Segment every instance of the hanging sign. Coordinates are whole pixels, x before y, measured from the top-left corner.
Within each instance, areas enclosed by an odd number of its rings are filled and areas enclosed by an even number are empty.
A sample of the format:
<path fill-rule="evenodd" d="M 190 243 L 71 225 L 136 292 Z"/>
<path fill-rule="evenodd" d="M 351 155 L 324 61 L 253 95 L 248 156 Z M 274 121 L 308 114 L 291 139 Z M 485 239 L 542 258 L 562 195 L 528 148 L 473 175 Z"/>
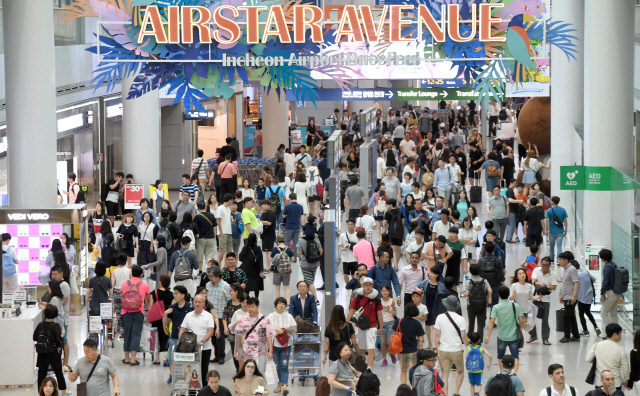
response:
<path fill-rule="evenodd" d="M 577 190 L 600 191 L 623 191 L 627 190 L 640 189 L 640 184 L 615 168 L 609 167 L 575 166 L 560 166 L 560 180 L 561 190 Z"/>
<path fill-rule="evenodd" d="M 124 205 L 125 209 L 136 209 L 140 208 L 140 202 L 144 196 L 144 186 L 141 184 L 125 184 L 124 194 L 124 198 L 125 202 Z"/>

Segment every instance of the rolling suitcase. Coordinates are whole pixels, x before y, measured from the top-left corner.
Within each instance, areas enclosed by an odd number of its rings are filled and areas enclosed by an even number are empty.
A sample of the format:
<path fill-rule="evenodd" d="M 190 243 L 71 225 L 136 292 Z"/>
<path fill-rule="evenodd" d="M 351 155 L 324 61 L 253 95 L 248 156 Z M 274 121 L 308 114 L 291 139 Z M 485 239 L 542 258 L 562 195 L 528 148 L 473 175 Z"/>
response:
<path fill-rule="evenodd" d="M 564 332 L 564 322 L 563 318 L 564 314 L 564 308 L 563 308 L 556 311 L 556 331 L 559 332 Z"/>
<path fill-rule="evenodd" d="M 471 203 L 481 203 L 482 201 L 482 187 L 478 184 L 480 184 L 480 180 L 478 179 L 472 178 L 471 181 L 472 184 L 470 188 L 470 196 L 469 198 Z"/>

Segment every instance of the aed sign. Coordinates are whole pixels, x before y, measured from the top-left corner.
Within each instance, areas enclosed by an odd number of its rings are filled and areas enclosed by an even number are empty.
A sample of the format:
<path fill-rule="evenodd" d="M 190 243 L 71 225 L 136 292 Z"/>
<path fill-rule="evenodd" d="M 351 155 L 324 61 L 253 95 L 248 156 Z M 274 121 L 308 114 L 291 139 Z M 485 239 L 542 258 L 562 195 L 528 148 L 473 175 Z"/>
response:
<path fill-rule="evenodd" d="M 572 166 L 560 166 L 560 172 L 561 190 L 578 190 L 601 191 L 623 191 L 627 190 L 640 189 L 640 185 L 631 178 L 614 168 L 610 167 Z"/>
<path fill-rule="evenodd" d="M 336 36 L 335 41 L 352 38 L 354 42 L 378 42 L 385 26 L 389 34 L 389 42 L 411 42 L 422 41 L 422 31 L 427 28 L 436 42 L 445 42 L 448 38 L 456 42 L 471 42 L 478 34 L 480 42 L 506 42 L 506 36 L 492 36 L 499 30 L 497 25 L 502 23 L 502 18 L 492 17 L 493 12 L 504 7 L 505 3 L 483 3 L 478 5 L 474 2 L 471 6 L 469 30 L 462 35 L 460 29 L 461 21 L 459 4 L 441 4 L 439 21 L 425 5 L 383 5 L 379 18 L 374 18 L 372 7 L 368 5 L 348 5 L 319 7 L 309 4 L 292 6 L 285 11 L 281 5 L 235 6 L 224 4 L 212 10 L 203 6 L 177 6 L 159 7 L 155 5 L 146 6 L 143 12 L 142 27 L 136 43 L 141 44 L 152 38 L 159 44 L 194 44 L 194 29 L 198 29 L 199 43 L 210 43 L 214 40 L 222 44 L 234 43 L 240 40 L 242 31 L 239 21 L 246 25 L 246 39 L 248 44 L 264 44 L 274 36 L 283 43 L 305 43 L 308 27 L 312 43 L 324 43 L 323 30 L 332 25 L 330 13 L 333 9 L 338 11 Z M 413 26 L 418 32 L 412 39 L 402 33 Z M 405 16 L 410 13 L 415 14 L 414 20 Z M 293 19 L 293 26 L 288 25 L 288 19 Z"/>
<path fill-rule="evenodd" d="M 124 205 L 125 209 L 136 209 L 140 208 L 140 202 L 144 196 L 144 186 L 141 184 L 126 184 L 124 191 L 124 201 L 125 199 Z"/>

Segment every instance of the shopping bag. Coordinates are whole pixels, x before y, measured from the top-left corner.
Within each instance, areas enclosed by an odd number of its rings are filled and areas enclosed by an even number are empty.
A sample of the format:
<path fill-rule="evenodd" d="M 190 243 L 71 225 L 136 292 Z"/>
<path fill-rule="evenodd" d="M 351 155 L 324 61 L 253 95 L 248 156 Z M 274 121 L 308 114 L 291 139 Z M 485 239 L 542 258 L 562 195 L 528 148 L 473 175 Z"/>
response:
<path fill-rule="evenodd" d="M 532 302 L 534 301 L 529 301 L 529 305 L 528 309 L 524 326 L 524 331 L 529 332 L 535 327 L 535 323 L 538 311 L 538 307 Z"/>
<path fill-rule="evenodd" d="M 279 379 L 276 366 L 273 360 L 268 360 L 266 366 L 265 375 L 265 379 L 268 385 L 272 385 L 278 383 Z"/>

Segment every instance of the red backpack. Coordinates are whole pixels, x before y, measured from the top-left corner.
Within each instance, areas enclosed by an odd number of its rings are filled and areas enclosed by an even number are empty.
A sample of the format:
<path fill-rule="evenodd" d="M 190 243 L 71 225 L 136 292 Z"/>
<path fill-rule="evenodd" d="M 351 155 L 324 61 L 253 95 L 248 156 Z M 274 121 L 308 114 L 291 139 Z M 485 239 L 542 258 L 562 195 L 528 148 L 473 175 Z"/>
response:
<path fill-rule="evenodd" d="M 440 394 L 446 396 L 446 394 L 441 386 L 438 381 L 438 374 L 437 370 L 434 369 L 434 378 L 435 376 L 434 385 L 434 391 L 436 394 Z"/>
<path fill-rule="evenodd" d="M 122 298 L 122 309 L 133 311 L 140 310 L 142 307 L 143 298 L 139 290 L 139 286 L 142 281 L 135 284 L 131 283 L 131 279 L 127 281 L 128 286 L 127 290 L 123 293 Z"/>
<path fill-rule="evenodd" d="M 535 268 L 538 268 L 538 265 L 539 257 L 531 255 L 527 257 L 527 263 L 525 269 L 529 282 L 531 282 L 532 276 L 532 274 Z M 529 261 L 531 257 L 534 257 L 533 261 Z"/>

